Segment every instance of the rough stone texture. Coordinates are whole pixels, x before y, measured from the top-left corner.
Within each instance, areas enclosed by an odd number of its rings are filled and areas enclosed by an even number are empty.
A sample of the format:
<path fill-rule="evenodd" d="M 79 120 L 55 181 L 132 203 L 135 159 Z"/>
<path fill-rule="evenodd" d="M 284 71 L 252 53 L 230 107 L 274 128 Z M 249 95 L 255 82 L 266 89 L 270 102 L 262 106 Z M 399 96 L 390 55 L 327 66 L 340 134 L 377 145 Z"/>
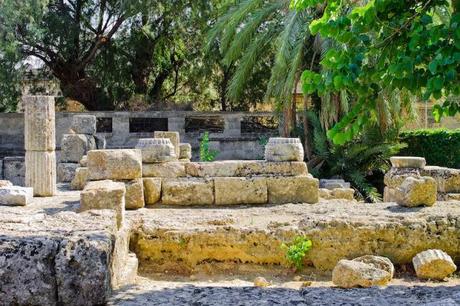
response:
<path fill-rule="evenodd" d="M 203 179 L 182 179 L 162 179 L 162 204 L 169 205 L 212 205 L 214 202 L 214 185 L 213 180 Z"/>
<path fill-rule="evenodd" d="M 70 185 L 73 190 L 83 190 L 88 180 L 88 168 L 82 167 L 80 167 L 76 169 L 74 178 L 72 180 Z"/>
<path fill-rule="evenodd" d="M 177 160 L 177 156 L 175 152 L 175 149 L 169 138 L 151 138 L 145 139 L 139 139 L 135 149 L 140 149 L 142 153 L 142 159 L 143 163 L 158 163 L 162 162 L 175 161 Z"/>
<path fill-rule="evenodd" d="M 392 167 L 397 168 L 407 168 L 422 169 L 426 166 L 426 162 L 425 158 L 421 157 L 401 156 L 394 156 L 390 158 L 390 161 L 392 165 Z"/>
<path fill-rule="evenodd" d="M 113 209 L 116 213 L 117 226 L 121 227 L 124 219 L 125 205 L 125 197 L 126 191 L 125 184 L 120 182 L 115 182 L 108 180 L 99 181 L 89 182 L 81 193 L 80 196 L 80 211 L 83 211 L 95 209 Z"/>
<path fill-rule="evenodd" d="M 351 200 L 349 201 L 354 200 L 354 194 L 355 190 L 351 188 L 336 188 L 332 190 L 331 194 L 334 199 L 340 199 Z"/>
<path fill-rule="evenodd" d="M 92 115 L 74 115 L 72 120 L 71 129 L 75 134 L 81 134 L 92 135 L 96 134 L 96 122 L 97 124 L 96 116 Z"/>
<path fill-rule="evenodd" d="M 106 149 L 107 143 L 105 136 L 97 135 L 95 135 L 96 146 L 98 150 L 101 150 Z"/>
<path fill-rule="evenodd" d="M 419 178 L 421 177 L 419 169 L 407 168 L 392 168 L 387 172 L 384 177 L 384 182 L 385 186 L 392 188 L 396 188 L 400 187 L 404 180 L 408 177 L 414 177 Z"/>
<path fill-rule="evenodd" d="M 142 176 L 142 159 L 140 150 L 132 149 L 117 149 L 112 150 L 95 150 L 88 152 L 88 160 L 89 180 L 102 180 L 106 179 L 123 180 L 129 180 L 143 177 Z"/>
<path fill-rule="evenodd" d="M 66 162 L 79 163 L 83 156 L 87 154 L 88 151 L 96 149 L 96 144 L 95 139 L 92 135 L 76 134 L 64 134 L 61 143 L 61 162 Z"/>
<path fill-rule="evenodd" d="M 83 155 L 79 162 L 79 163 L 81 167 L 87 167 L 87 161 L 88 163 L 87 155 Z"/>
<path fill-rule="evenodd" d="M 268 202 L 267 179 L 262 177 L 254 178 L 226 177 L 214 177 L 215 199 L 215 204 L 220 205 L 247 204 L 263 204 Z"/>
<path fill-rule="evenodd" d="M 322 188 L 326 189 L 343 188 L 350 188 L 350 184 L 349 182 L 345 182 L 345 180 L 341 179 L 320 179 L 319 183 L 319 187 Z"/>
<path fill-rule="evenodd" d="M 270 286 L 270 283 L 263 277 L 256 277 L 254 280 L 254 286 L 259 287 L 266 287 Z"/>
<path fill-rule="evenodd" d="M 6 180 L 0 180 L 0 188 L 2 187 L 6 187 L 13 186 L 13 185 L 10 181 Z"/>
<path fill-rule="evenodd" d="M 434 179 L 430 177 L 420 177 L 422 178 L 407 177 L 403 182 L 400 188 L 397 189 L 399 193 L 397 197 L 397 203 L 403 206 L 412 207 L 425 205 L 426 206 L 430 206 L 435 204 L 437 197 L 437 188 L 436 183 Z"/>
<path fill-rule="evenodd" d="M 255 161 L 233 160 L 227 161 L 203 162 L 195 162 L 185 163 L 187 175 L 195 177 L 236 177 L 259 176 L 291 176 L 308 175 L 307 164 L 303 162 L 277 162 Z"/>
<path fill-rule="evenodd" d="M 25 186 L 25 174 L 26 170 L 25 163 L 25 156 L 17 156 L 15 157 L 5 157 L 3 160 L 3 178 L 10 181 L 15 185 L 21 186 Z"/>
<path fill-rule="evenodd" d="M 4 179 L 3 172 L 3 161 L 4 160 L 0 159 L 0 180 L 3 180 Z"/>
<path fill-rule="evenodd" d="M 112 270 L 112 278 L 111 280 L 113 288 L 117 288 L 122 286 L 127 285 L 133 281 L 132 277 L 132 273 L 135 272 L 137 273 L 137 259 L 135 256 L 130 256 L 129 252 L 129 248 L 130 238 L 132 233 L 131 229 L 132 225 L 128 222 L 125 222 L 121 228 L 117 232 L 113 253 Z M 130 258 L 134 257 L 135 262 Z"/>
<path fill-rule="evenodd" d="M 71 182 L 75 176 L 76 170 L 76 169 L 80 167 L 80 164 L 76 163 L 59 163 L 57 166 L 57 178 L 58 182 Z"/>
<path fill-rule="evenodd" d="M 176 155 L 176 157 L 180 156 L 180 137 L 179 132 L 169 131 L 155 131 L 154 134 L 154 138 L 169 138 L 174 147 Z"/>
<path fill-rule="evenodd" d="M 145 204 L 148 205 L 152 205 L 158 203 L 161 199 L 161 178 L 143 178 L 144 192 Z"/>
<path fill-rule="evenodd" d="M 418 253 L 412 260 L 414 268 L 418 277 L 420 278 L 427 279 L 442 280 L 451 275 L 457 268 L 452 259 L 448 254 L 441 250 L 431 249 Z"/>
<path fill-rule="evenodd" d="M 24 206 L 28 204 L 32 200 L 33 196 L 33 188 L 14 186 L 7 186 L 3 187 L 0 187 L 0 205 L 11 205 L 16 206 L 14 205 Z"/>
<path fill-rule="evenodd" d="M 169 178 L 186 177 L 186 170 L 185 165 L 188 163 L 178 162 L 164 162 L 166 163 L 148 164 L 142 164 L 142 171 L 143 177 L 160 177 Z"/>
<path fill-rule="evenodd" d="M 265 155 L 264 159 L 267 161 L 303 161 L 304 157 L 304 152 L 302 144 L 298 138 L 270 138 L 265 148 Z"/>
<path fill-rule="evenodd" d="M 401 194 L 396 188 L 385 187 L 384 189 L 383 200 L 385 202 L 396 202 L 401 201 L 399 198 Z"/>
<path fill-rule="evenodd" d="M 319 188 L 319 198 L 325 200 L 333 199 L 332 198 L 332 194 L 331 190 L 323 188 Z"/>
<path fill-rule="evenodd" d="M 137 209 L 141 208 L 145 206 L 144 197 L 144 190 L 142 177 L 125 183 L 126 189 L 125 201 L 125 205 L 126 209 Z"/>
<path fill-rule="evenodd" d="M 25 184 L 28 187 L 32 187 L 33 189 L 34 196 L 53 196 L 56 192 L 56 156 L 54 151 L 43 152 L 37 151 L 26 151 L 25 161 L 26 159 Z"/>
<path fill-rule="evenodd" d="M 192 148 L 190 144 L 188 143 L 180 143 L 179 147 L 180 149 L 180 153 L 179 158 L 182 159 L 186 159 L 190 160 L 192 157 Z"/>
<path fill-rule="evenodd" d="M 25 124 L 24 134 L 25 136 L 25 142 L 24 142 L 26 151 L 55 151 L 55 104 L 54 97 L 48 96 L 26 96 L 22 98 L 25 106 L 24 120 Z"/>
<path fill-rule="evenodd" d="M 267 178 L 268 198 L 268 202 L 272 204 L 293 203 L 308 203 L 313 204 L 318 202 L 319 198 L 319 181 L 313 177 L 303 176 L 299 176 L 295 177 L 279 177 Z"/>
<path fill-rule="evenodd" d="M 365 256 L 350 260 L 343 259 L 339 261 L 332 272 L 332 282 L 339 287 L 344 288 L 362 287 L 381 286 L 387 285 L 391 280 L 393 276 L 394 270 L 393 264 L 391 262 L 388 258 L 377 256 Z"/>
<path fill-rule="evenodd" d="M 421 171 L 421 175 L 425 176 L 429 176 L 435 179 L 438 188 L 438 192 L 449 193 L 456 193 L 460 192 L 460 169 L 455 169 L 433 166 L 427 166 Z"/>

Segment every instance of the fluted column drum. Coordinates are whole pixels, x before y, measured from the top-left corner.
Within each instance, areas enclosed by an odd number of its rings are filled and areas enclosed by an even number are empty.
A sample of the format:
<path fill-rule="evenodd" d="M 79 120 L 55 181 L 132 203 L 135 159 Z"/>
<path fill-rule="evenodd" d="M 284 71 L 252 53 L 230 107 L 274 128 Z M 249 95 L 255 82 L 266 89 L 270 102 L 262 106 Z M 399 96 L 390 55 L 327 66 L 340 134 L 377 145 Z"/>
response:
<path fill-rule="evenodd" d="M 26 186 L 33 187 L 34 192 L 34 196 L 53 196 L 56 192 L 56 158 L 55 151 L 48 151 L 44 152 L 40 151 L 26 151 Z"/>

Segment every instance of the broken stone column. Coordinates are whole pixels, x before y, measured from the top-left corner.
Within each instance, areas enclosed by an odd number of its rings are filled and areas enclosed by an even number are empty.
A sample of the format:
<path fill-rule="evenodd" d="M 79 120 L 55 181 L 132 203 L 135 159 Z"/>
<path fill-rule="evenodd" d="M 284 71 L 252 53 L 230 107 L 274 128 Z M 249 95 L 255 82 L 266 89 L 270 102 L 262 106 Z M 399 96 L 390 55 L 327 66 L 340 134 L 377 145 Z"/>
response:
<path fill-rule="evenodd" d="M 180 136 L 179 132 L 169 131 L 155 131 L 154 134 L 154 138 L 169 138 L 174 147 L 175 151 L 176 157 L 179 157 L 180 155 Z"/>
<path fill-rule="evenodd" d="M 268 161 L 278 162 L 285 161 L 303 161 L 304 157 L 304 150 L 299 138 L 291 138 L 273 137 L 275 138 L 270 138 L 265 148 L 265 160 Z"/>
<path fill-rule="evenodd" d="M 25 124 L 26 174 L 25 182 L 27 187 L 32 187 L 35 196 L 53 196 L 56 192 L 56 168 L 55 145 L 55 106 L 54 97 L 50 96 L 27 96 L 23 98 L 25 109 Z"/>

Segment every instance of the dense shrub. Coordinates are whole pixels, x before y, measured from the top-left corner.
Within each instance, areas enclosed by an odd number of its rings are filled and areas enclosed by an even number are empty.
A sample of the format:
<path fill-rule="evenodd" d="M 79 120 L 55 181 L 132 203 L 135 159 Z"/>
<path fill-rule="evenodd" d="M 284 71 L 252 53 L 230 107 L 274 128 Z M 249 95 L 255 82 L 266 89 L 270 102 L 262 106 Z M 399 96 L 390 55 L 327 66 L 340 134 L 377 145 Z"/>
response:
<path fill-rule="evenodd" d="M 415 156 L 425 157 L 428 165 L 432 165 L 456 168 L 460 168 L 460 129 L 453 130 L 437 129 L 420 129 L 422 130 L 405 131 L 400 134 L 400 138 L 401 142 L 407 143 L 408 147 L 401 150 L 400 155 Z"/>

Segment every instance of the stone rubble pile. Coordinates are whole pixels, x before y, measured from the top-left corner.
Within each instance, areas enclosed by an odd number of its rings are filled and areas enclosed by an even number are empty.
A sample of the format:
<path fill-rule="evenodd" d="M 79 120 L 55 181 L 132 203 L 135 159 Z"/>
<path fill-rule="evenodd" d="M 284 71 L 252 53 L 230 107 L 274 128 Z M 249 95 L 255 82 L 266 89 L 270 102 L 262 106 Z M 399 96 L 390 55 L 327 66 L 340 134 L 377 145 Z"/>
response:
<path fill-rule="evenodd" d="M 385 185 L 384 194 L 384 202 L 396 202 L 401 205 L 410 207 L 424 205 L 428 206 L 433 205 L 436 201 L 460 200 L 460 170 L 434 166 L 426 166 L 425 158 L 417 157 L 391 157 L 392 168 L 385 176 L 384 181 Z"/>
<path fill-rule="evenodd" d="M 92 115 L 75 115 L 72 119 L 72 123 L 68 133 L 62 136 L 61 145 L 61 153 L 60 162 L 57 168 L 58 182 L 70 182 L 74 179 L 77 169 L 81 167 L 80 160 L 86 155 L 88 151 L 98 149 L 105 149 L 105 140 L 96 136 L 96 117 Z"/>
<path fill-rule="evenodd" d="M 326 200 L 337 199 L 354 200 L 354 189 L 350 187 L 350 183 L 346 182 L 342 179 L 321 179 L 319 182 L 319 197 Z"/>

